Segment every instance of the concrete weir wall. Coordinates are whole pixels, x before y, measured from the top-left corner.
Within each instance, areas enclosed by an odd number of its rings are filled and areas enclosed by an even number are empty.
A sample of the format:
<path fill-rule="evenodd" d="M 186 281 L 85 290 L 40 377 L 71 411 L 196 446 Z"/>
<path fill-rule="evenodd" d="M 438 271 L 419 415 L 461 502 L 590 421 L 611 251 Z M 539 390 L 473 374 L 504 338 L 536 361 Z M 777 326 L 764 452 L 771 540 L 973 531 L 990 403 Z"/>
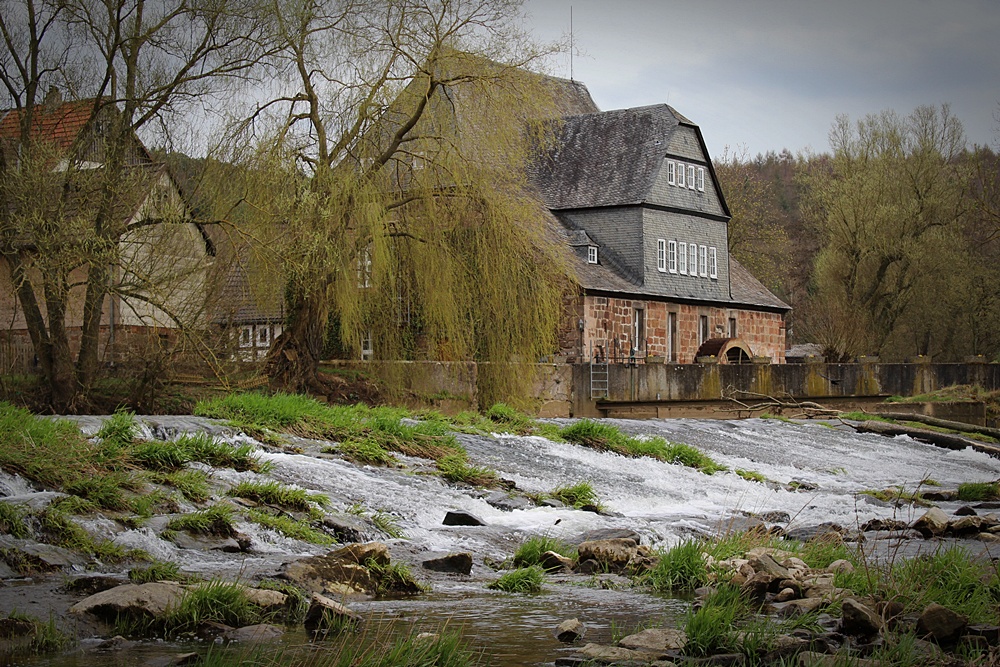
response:
<path fill-rule="evenodd" d="M 829 364 L 825 363 L 724 365 L 719 363 L 608 365 L 608 395 L 591 398 L 591 368 L 589 364 L 531 364 L 531 370 L 538 372 L 533 393 L 539 417 L 587 417 L 620 416 L 649 417 L 686 416 L 725 417 L 720 400 L 727 396 L 754 394 L 816 401 L 841 409 L 873 405 L 890 395 L 915 396 L 953 385 L 976 385 L 989 390 L 1000 389 L 1000 364 L 977 363 L 937 364 L 926 362 L 891 364 L 864 361 L 852 364 Z M 451 413 L 478 407 L 478 365 L 472 362 L 378 362 L 342 361 L 323 363 L 331 371 L 363 372 L 401 390 L 392 399 L 415 407 L 432 407 Z"/>

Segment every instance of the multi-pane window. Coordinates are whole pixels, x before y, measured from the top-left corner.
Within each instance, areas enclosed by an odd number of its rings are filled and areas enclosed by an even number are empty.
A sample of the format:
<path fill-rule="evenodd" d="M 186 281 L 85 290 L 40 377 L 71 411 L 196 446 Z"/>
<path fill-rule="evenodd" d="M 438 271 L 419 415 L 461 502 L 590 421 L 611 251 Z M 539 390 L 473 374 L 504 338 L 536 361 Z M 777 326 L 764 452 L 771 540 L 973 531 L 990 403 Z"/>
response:
<path fill-rule="evenodd" d="M 686 171 L 684 164 L 679 164 L 677 171 L 677 183 L 676 183 L 678 187 L 686 187 L 686 177 L 685 179 Z"/>
<path fill-rule="evenodd" d="M 695 189 L 696 185 L 695 179 L 696 167 L 690 164 L 687 168 L 687 175 L 688 185 L 689 189 Z"/>
<path fill-rule="evenodd" d="M 657 244 L 657 268 L 659 272 L 667 272 L 667 244 L 665 239 L 658 239 Z"/>
<path fill-rule="evenodd" d="M 667 181 L 669 185 L 676 185 L 676 163 L 670 159 L 667 163 Z"/>
<path fill-rule="evenodd" d="M 598 264 L 598 248 L 595 246 L 588 246 L 588 263 L 593 264 Z"/>
<path fill-rule="evenodd" d="M 668 271 L 671 273 L 677 273 L 678 269 L 677 264 L 677 241 L 671 240 L 668 244 Z"/>
<path fill-rule="evenodd" d="M 718 279 L 717 252 L 715 247 L 709 247 L 709 277 L 712 279 Z"/>
<path fill-rule="evenodd" d="M 708 277 L 708 248 L 704 245 L 699 245 L 699 276 L 704 277 Z"/>
<path fill-rule="evenodd" d="M 679 273 L 686 276 L 688 272 L 688 262 L 687 243 L 683 242 L 679 242 Z"/>
<path fill-rule="evenodd" d="M 701 315 L 699 318 L 699 346 L 707 340 L 709 339 L 709 318 L 705 315 Z"/>
<path fill-rule="evenodd" d="M 705 192 L 705 167 L 695 166 L 672 160 L 666 160 L 667 184 L 701 192 Z"/>
<path fill-rule="evenodd" d="M 705 167 L 699 167 L 697 171 L 698 171 L 698 175 L 697 188 L 700 193 L 705 191 Z"/>
<path fill-rule="evenodd" d="M 688 275 L 693 276 L 697 276 L 698 270 L 698 245 L 691 243 L 688 247 L 689 256 L 688 261 Z"/>
<path fill-rule="evenodd" d="M 674 240 L 666 241 L 658 238 L 657 245 L 657 267 L 659 271 L 718 280 L 718 252 L 716 247 L 683 242 Z"/>

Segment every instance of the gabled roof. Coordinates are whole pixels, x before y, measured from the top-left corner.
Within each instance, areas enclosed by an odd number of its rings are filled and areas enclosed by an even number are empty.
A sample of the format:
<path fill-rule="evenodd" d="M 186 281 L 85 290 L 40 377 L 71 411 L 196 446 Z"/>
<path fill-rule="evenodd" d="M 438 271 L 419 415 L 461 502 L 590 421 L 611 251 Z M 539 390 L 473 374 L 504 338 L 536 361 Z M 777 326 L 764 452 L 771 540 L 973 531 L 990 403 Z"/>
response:
<path fill-rule="evenodd" d="M 570 116 L 562 119 L 553 148 L 537 162 L 533 178 L 548 206 L 553 210 L 641 204 L 647 199 L 666 152 L 670 137 L 680 123 L 690 123 L 666 104 Z"/>
<path fill-rule="evenodd" d="M 94 108 L 94 100 L 76 100 L 62 103 L 51 109 L 41 104 L 34 107 L 31 120 L 31 138 L 36 139 L 44 139 L 50 142 L 60 150 L 66 150 L 72 145 L 91 118 Z M 0 123 L 0 140 L 20 139 L 20 122 L 26 112 L 25 110 L 13 110 L 5 112 Z"/>

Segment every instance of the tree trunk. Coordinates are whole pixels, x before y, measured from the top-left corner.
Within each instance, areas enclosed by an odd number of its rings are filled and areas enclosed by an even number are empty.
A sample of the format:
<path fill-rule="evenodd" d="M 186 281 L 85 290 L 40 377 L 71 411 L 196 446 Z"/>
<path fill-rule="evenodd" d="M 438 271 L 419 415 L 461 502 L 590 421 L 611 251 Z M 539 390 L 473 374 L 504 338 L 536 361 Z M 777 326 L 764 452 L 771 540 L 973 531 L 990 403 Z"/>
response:
<path fill-rule="evenodd" d="M 296 295 L 290 305 L 291 318 L 282 333 L 277 339 L 269 352 L 265 370 L 273 386 L 295 392 L 312 392 L 326 395 L 328 389 L 327 384 L 319 377 L 318 368 L 322 353 L 329 310 L 325 297 L 326 290 L 310 290 L 305 293 L 299 286 L 293 285 L 292 289 Z"/>
<path fill-rule="evenodd" d="M 99 362 L 99 349 L 100 329 L 103 312 L 103 305 L 106 294 L 109 274 L 107 267 L 99 264 L 92 264 L 88 269 L 87 284 L 84 304 L 81 340 L 81 345 L 77 361 L 76 371 L 79 384 L 85 392 L 91 386 L 96 376 Z"/>

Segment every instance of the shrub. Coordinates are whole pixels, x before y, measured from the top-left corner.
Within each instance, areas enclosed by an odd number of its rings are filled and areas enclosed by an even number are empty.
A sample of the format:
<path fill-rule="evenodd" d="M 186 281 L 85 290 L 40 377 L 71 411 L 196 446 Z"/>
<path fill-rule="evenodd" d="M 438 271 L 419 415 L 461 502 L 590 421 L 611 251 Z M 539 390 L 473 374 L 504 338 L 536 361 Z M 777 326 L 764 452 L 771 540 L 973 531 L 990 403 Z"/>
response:
<path fill-rule="evenodd" d="M 575 559 L 577 555 L 575 547 L 555 538 L 547 536 L 532 536 L 520 544 L 513 557 L 513 563 L 515 567 L 526 567 L 540 564 L 541 558 L 545 552 L 552 551 L 568 558 Z"/>
<path fill-rule="evenodd" d="M 490 589 L 514 593 L 537 593 L 541 591 L 544 580 L 544 572 L 541 567 L 537 565 L 518 569 L 505 573 L 486 587 Z"/>
<path fill-rule="evenodd" d="M 697 541 L 684 541 L 660 554 L 657 564 L 642 576 L 642 582 L 656 590 L 662 592 L 689 591 L 703 585 L 708 582 L 708 570 L 702 553 L 703 545 Z"/>

